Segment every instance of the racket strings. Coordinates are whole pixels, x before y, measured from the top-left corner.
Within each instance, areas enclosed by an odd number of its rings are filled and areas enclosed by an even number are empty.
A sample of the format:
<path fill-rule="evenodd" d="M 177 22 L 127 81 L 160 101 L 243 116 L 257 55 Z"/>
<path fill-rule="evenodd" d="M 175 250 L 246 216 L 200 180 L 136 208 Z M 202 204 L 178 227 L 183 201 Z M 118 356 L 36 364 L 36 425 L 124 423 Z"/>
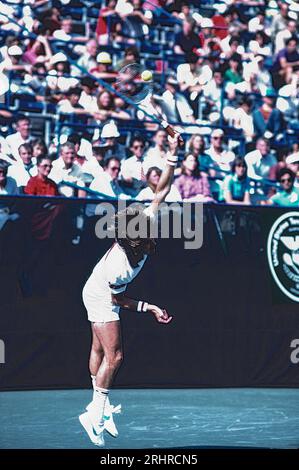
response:
<path fill-rule="evenodd" d="M 118 77 L 115 83 L 115 87 L 117 91 L 130 98 L 134 103 L 139 103 L 145 99 L 150 95 L 152 91 L 152 87 L 151 83 L 144 82 L 141 77 L 142 71 L 142 65 L 135 63 L 125 65 L 119 72 Z"/>

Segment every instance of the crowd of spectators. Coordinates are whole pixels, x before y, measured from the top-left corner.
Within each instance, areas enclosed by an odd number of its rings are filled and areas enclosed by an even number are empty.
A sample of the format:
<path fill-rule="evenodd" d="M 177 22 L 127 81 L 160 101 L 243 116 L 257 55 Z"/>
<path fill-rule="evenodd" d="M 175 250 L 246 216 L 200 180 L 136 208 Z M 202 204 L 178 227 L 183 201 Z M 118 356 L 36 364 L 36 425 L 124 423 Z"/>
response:
<path fill-rule="evenodd" d="M 102 80 L 113 86 L 121 66 L 135 61 L 154 71 L 154 101 L 167 121 L 173 123 L 182 134 L 185 142 L 168 201 L 194 201 L 235 204 L 252 204 L 299 205 L 299 63 L 298 34 L 299 3 L 292 0 L 197 1 L 161 0 L 113 0 L 101 1 L 61 0 L 0 0 L 0 195 L 14 194 L 92 198 L 113 198 L 151 200 L 165 164 L 168 148 L 166 132 L 144 116 L 142 110 L 134 109 L 104 86 Z"/>

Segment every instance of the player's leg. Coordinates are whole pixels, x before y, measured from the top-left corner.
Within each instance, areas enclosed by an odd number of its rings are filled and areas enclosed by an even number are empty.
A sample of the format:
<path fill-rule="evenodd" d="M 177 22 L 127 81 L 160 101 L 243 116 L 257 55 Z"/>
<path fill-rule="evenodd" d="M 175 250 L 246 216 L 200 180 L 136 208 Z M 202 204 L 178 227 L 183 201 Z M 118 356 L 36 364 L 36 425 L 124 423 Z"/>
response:
<path fill-rule="evenodd" d="M 92 381 L 93 387 L 94 388 L 96 384 L 96 376 L 99 369 L 104 356 L 104 351 L 102 346 L 95 332 L 93 326 L 92 329 L 92 343 L 89 361 L 89 368 Z M 93 325 L 91 322 L 91 326 Z"/>
<path fill-rule="evenodd" d="M 96 376 L 102 362 L 104 355 L 104 351 L 100 341 L 96 333 L 94 328 L 92 326 L 92 343 L 89 363 L 89 367 L 92 381 L 93 389 L 93 400 L 86 408 L 87 411 L 91 411 L 92 406 L 96 399 Z M 113 437 L 117 437 L 118 433 L 113 417 L 113 413 L 121 413 L 121 405 L 114 407 L 112 404 L 111 406 L 108 395 L 105 403 L 104 414 L 104 426 L 106 431 L 110 433 Z"/>
<path fill-rule="evenodd" d="M 121 340 L 120 321 L 112 321 L 104 323 L 92 323 L 93 333 L 96 337 L 94 344 L 97 351 L 100 347 L 104 352 L 104 356 L 102 360 L 96 376 L 96 385 L 94 389 L 94 398 L 92 403 L 88 408 L 88 414 L 95 432 L 99 437 L 99 441 L 103 446 L 103 431 L 105 427 L 114 437 L 118 435 L 117 430 L 110 415 L 111 421 L 104 422 L 104 416 L 109 420 L 109 414 L 104 415 L 104 410 L 110 408 L 108 395 L 109 389 L 113 382 L 113 380 L 122 360 L 122 347 Z"/>
<path fill-rule="evenodd" d="M 109 389 L 112 384 L 117 371 L 121 364 L 123 356 L 122 351 L 120 320 L 117 321 L 112 321 L 104 323 L 93 323 L 92 327 L 103 350 L 104 356 L 96 375 L 96 386 L 105 389 Z"/>

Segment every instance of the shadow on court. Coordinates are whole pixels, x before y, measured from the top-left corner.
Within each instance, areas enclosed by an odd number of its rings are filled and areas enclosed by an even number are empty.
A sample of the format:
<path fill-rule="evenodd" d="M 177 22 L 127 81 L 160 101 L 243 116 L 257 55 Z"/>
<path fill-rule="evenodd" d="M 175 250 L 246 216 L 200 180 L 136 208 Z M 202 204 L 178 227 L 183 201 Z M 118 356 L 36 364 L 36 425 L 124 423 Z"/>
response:
<path fill-rule="evenodd" d="M 153 448 L 217 448 L 221 447 L 286 448 L 299 448 L 299 389 L 155 389 L 127 390 L 113 390 L 110 395 L 110 401 L 115 405 L 122 403 L 123 413 L 115 416 L 120 436 L 115 439 L 106 434 L 106 448 L 116 449 Z M 95 448 L 78 421 L 78 416 L 91 399 L 91 390 L 62 390 L 54 391 L 0 392 L 0 448 L 5 449 L 18 448 L 53 449 L 70 448 Z"/>

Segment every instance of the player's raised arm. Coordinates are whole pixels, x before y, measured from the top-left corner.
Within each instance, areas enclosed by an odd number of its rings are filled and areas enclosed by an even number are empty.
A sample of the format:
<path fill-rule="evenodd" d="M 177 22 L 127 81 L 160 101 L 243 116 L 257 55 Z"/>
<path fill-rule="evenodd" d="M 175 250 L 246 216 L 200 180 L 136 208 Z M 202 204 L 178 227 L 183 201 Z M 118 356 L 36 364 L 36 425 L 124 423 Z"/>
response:
<path fill-rule="evenodd" d="M 162 173 L 156 190 L 154 198 L 150 206 L 150 212 L 154 213 L 157 212 L 159 204 L 165 201 L 166 197 L 170 191 L 174 173 L 178 159 L 177 153 L 179 145 L 182 140 L 180 134 L 176 133 L 174 137 L 168 137 L 169 143 L 170 151 L 167 157 L 167 162 L 165 168 Z"/>

